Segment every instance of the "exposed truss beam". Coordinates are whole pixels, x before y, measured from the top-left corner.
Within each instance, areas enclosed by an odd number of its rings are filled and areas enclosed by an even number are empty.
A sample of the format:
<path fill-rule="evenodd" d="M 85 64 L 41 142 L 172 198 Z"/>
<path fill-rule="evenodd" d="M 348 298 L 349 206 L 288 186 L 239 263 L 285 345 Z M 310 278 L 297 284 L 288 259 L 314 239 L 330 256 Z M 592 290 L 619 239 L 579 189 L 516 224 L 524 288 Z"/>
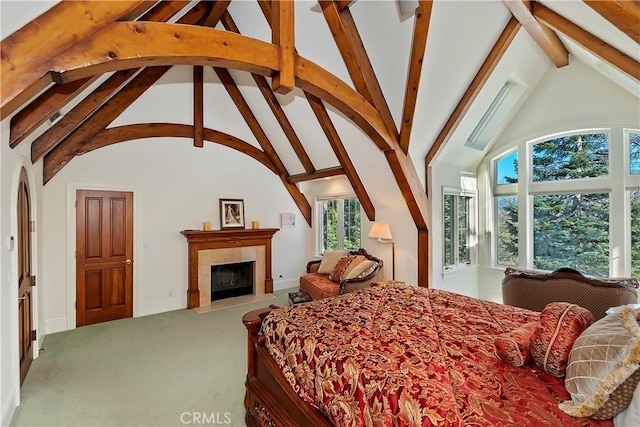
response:
<path fill-rule="evenodd" d="M 354 190 L 360 202 L 362 207 L 370 221 L 375 221 L 375 208 L 344 146 L 322 101 L 318 98 L 308 93 L 305 93 L 309 103 L 321 126 L 329 142 L 331 147 Z"/>
<path fill-rule="evenodd" d="M 532 1 L 528 0 L 503 0 L 503 2 L 514 16 L 548 57 L 555 66 L 559 68 L 569 64 L 569 54 L 567 49 L 554 31 L 547 26 L 539 22 L 532 14 Z"/>
<path fill-rule="evenodd" d="M 565 18 L 539 3 L 535 3 L 533 9 L 534 16 L 548 25 L 571 39 L 601 59 L 637 81 L 640 81 L 640 63 L 629 56 L 618 50 Z"/>
<path fill-rule="evenodd" d="M 194 127 L 189 125 L 182 124 L 162 123 L 145 123 L 121 126 L 105 129 L 98 133 L 94 139 L 83 145 L 77 154 L 81 155 L 91 151 L 118 143 L 147 138 L 163 137 L 170 138 L 182 138 L 191 139 L 194 132 Z M 228 134 L 222 132 L 204 128 L 203 133 L 204 140 L 231 148 L 244 154 L 248 155 L 265 166 L 275 174 L 279 174 L 277 170 L 265 153 L 247 142 Z"/>
<path fill-rule="evenodd" d="M 330 0 L 319 0 L 326 21 L 331 31 L 352 80 L 357 91 L 376 107 L 382 118 L 388 133 L 392 136 L 393 140 L 397 141 L 398 133 L 392 115 L 382 91 L 350 11 L 348 8 L 339 11 L 337 4 Z"/>
<path fill-rule="evenodd" d="M 116 72 L 101 84 L 93 93 L 82 100 L 51 128 L 41 135 L 32 143 L 31 150 L 31 159 L 34 164 L 37 161 L 56 146 L 75 129 L 79 126 L 110 98 L 119 91 L 122 87 L 139 69 L 129 69 Z M 181 23 L 190 24 L 195 23 L 204 17 L 208 7 L 203 3 L 200 3 L 185 14 L 179 21 Z"/>
<path fill-rule="evenodd" d="M 427 40 L 433 2 L 430 0 L 420 0 L 415 14 L 412 44 L 405 93 L 402 119 L 400 128 L 399 141 L 400 148 L 406 153 L 408 152 L 418 92 Z"/>
<path fill-rule="evenodd" d="M 447 141 L 455 130 L 473 102 L 515 37 L 520 27 L 520 23 L 513 16 L 503 30 L 501 34 L 473 79 L 444 126 L 427 153 L 425 160 L 425 166 L 428 168 L 436 155 Z M 427 187 L 429 187 L 429 180 L 427 180 Z"/>
<path fill-rule="evenodd" d="M 345 175 L 343 168 L 339 166 L 317 170 L 312 173 L 306 173 L 288 176 L 287 180 L 292 184 L 296 184 L 302 182 L 319 179 L 342 175 Z"/>
<path fill-rule="evenodd" d="M 640 43 L 640 2 L 633 0 L 610 0 L 606 1 L 598 0 L 584 0 L 584 3 L 588 5 L 620 30 L 626 34 L 637 43 Z"/>
<path fill-rule="evenodd" d="M 1 42 L 0 47 L 2 84 L 0 88 L 0 119 L 4 119 L 51 83 L 52 79 L 48 72 L 49 60 L 67 49 L 78 41 L 94 33 L 101 28 L 119 19 L 134 19 L 153 5 L 150 1 L 76 1 L 60 2 L 47 11 L 12 34 Z M 91 19 L 76 19 L 87 14 Z"/>
<path fill-rule="evenodd" d="M 61 85 L 55 85 L 46 91 L 26 107 L 11 118 L 10 129 L 10 137 L 9 144 L 11 148 L 14 148 L 27 136 L 70 101 L 95 80 L 95 78 L 88 78 Z M 168 20 L 182 10 L 185 6 L 184 0 L 175 0 L 173 1 L 164 1 L 160 2 L 138 19 L 144 21 L 155 21 L 162 22 Z"/>
<path fill-rule="evenodd" d="M 266 77 L 255 74 L 251 74 L 255 82 L 291 145 L 307 174 L 315 172 L 315 168 L 304 147 L 285 113 L 270 87 Z M 231 15 L 228 12 L 222 15 L 221 21 L 227 30 L 240 34 L 240 32 Z"/>
<path fill-rule="evenodd" d="M 272 86 L 274 91 L 281 94 L 288 94 L 295 86 L 295 36 L 294 13 L 294 1 L 277 1 L 272 8 L 272 43 L 280 48 L 280 59 L 279 70 L 272 77 Z"/>
<path fill-rule="evenodd" d="M 203 70 L 203 66 L 193 66 L 193 93 L 194 115 L 193 124 L 194 122 L 193 131 L 193 140 L 194 146 L 200 148 L 204 147 L 204 95 Z"/>
<path fill-rule="evenodd" d="M 294 200 L 310 227 L 312 222 L 311 211 L 311 207 L 307 199 L 300 191 L 297 186 L 288 182 L 287 179 L 289 175 L 285 167 L 249 106 L 239 90 L 228 70 L 214 67 L 214 70 L 222 83 L 261 147 L 267 156 L 274 165 L 278 171 L 278 175 Z"/>

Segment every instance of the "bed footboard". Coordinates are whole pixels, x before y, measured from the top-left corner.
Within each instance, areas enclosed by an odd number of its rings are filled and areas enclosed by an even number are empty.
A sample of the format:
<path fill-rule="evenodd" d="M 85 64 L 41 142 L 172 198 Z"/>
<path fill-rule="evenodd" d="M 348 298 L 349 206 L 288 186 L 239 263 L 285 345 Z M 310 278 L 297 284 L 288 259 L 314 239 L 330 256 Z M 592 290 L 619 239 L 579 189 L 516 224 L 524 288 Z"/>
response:
<path fill-rule="evenodd" d="M 317 409 L 308 404 L 297 395 L 289 385 L 283 376 L 280 370 L 270 356 L 263 342 L 263 338 L 258 335 L 262 319 L 273 309 L 269 308 L 263 308 L 246 313 L 242 320 L 248 332 L 248 362 L 247 377 L 245 383 L 246 390 L 244 402 L 246 410 L 245 421 L 248 426 L 270 427 L 275 426 L 332 426 L 331 422 Z"/>

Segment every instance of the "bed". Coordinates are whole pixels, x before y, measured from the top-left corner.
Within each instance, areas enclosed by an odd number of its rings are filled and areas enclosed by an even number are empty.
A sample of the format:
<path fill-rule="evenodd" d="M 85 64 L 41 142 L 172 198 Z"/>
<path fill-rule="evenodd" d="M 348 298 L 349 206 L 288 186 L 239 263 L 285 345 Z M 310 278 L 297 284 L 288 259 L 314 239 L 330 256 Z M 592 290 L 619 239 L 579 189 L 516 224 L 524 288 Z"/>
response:
<path fill-rule="evenodd" d="M 248 369 L 245 400 L 247 426 L 311 426 L 412 425 L 573 426 L 613 426 L 612 421 L 570 417 L 558 408 L 558 403 L 569 398 L 562 378 L 552 376 L 534 365 L 514 366 L 496 357 L 494 337 L 539 319 L 540 313 L 521 308 L 484 301 L 442 290 L 427 289 L 398 283 L 366 289 L 338 297 L 287 307 L 256 310 L 246 314 L 242 320 L 248 331 Z"/>

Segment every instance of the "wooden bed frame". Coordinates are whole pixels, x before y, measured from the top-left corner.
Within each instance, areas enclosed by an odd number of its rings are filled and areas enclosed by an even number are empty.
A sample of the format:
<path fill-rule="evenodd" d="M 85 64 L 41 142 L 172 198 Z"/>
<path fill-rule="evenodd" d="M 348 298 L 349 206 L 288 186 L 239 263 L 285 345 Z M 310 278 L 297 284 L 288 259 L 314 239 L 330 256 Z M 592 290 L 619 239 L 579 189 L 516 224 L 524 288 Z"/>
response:
<path fill-rule="evenodd" d="M 307 426 L 312 427 L 333 425 L 320 411 L 307 403 L 295 393 L 275 363 L 271 358 L 264 344 L 264 338 L 257 335 L 263 318 L 275 307 L 256 310 L 246 313 L 242 320 L 248 332 L 248 370 L 245 384 L 246 388 L 244 403 L 246 410 L 245 421 L 248 426 L 270 427 L 275 426 Z"/>

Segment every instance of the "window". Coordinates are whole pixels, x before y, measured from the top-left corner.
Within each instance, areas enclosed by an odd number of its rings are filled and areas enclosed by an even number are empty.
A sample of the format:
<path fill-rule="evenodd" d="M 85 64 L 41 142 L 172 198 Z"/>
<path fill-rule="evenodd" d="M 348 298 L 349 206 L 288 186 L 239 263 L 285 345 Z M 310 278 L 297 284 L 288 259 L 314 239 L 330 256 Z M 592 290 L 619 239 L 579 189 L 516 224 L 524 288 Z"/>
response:
<path fill-rule="evenodd" d="M 533 147 L 532 151 L 533 159 L 533 174 L 532 178 L 533 182 L 544 181 L 556 181 L 608 176 L 608 168 L 609 133 L 586 133 L 564 136 L 537 143 Z"/>
<path fill-rule="evenodd" d="M 631 274 L 633 277 L 640 278 L 640 190 L 634 190 L 630 192 L 630 216 L 631 224 L 630 222 L 631 242 Z"/>
<path fill-rule="evenodd" d="M 473 210 L 473 193 L 465 192 L 454 189 L 445 189 L 443 193 L 443 218 L 444 246 L 443 263 L 446 270 L 451 270 L 457 267 L 463 266 L 471 264 L 471 241 Z"/>
<path fill-rule="evenodd" d="M 630 172 L 631 175 L 640 175 L 640 133 L 634 132 L 629 132 L 629 150 L 630 156 L 629 160 Z"/>
<path fill-rule="evenodd" d="M 319 215 L 318 240 L 319 253 L 323 253 L 326 250 L 358 250 L 361 246 L 361 227 L 360 229 L 361 210 L 360 201 L 356 198 L 334 198 L 318 200 L 317 205 L 317 211 Z"/>
<path fill-rule="evenodd" d="M 518 266 L 518 196 L 496 197 L 497 205 L 497 252 L 496 254 L 497 264 L 501 266 Z"/>
<path fill-rule="evenodd" d="M 518 182 L 518 155 L 517 151 L 511 153 L 504 156 L 496 161 L 496 184 L 500 185 L 505 184 L 510 184 Z"/>
<path fill-rule="evenodd" d="M 607 277 L 609 273 L 609 199 L 608 194 L 586 194 L 574 193 L 567 194 L 535 195 L 533 203 L 534 207 L 533 238 L 534 248 L 533 252 L 534 268 L 545 270 L 554 270 L 561 267 L 569 267 L 574 268 L 586 274 Z"/>

